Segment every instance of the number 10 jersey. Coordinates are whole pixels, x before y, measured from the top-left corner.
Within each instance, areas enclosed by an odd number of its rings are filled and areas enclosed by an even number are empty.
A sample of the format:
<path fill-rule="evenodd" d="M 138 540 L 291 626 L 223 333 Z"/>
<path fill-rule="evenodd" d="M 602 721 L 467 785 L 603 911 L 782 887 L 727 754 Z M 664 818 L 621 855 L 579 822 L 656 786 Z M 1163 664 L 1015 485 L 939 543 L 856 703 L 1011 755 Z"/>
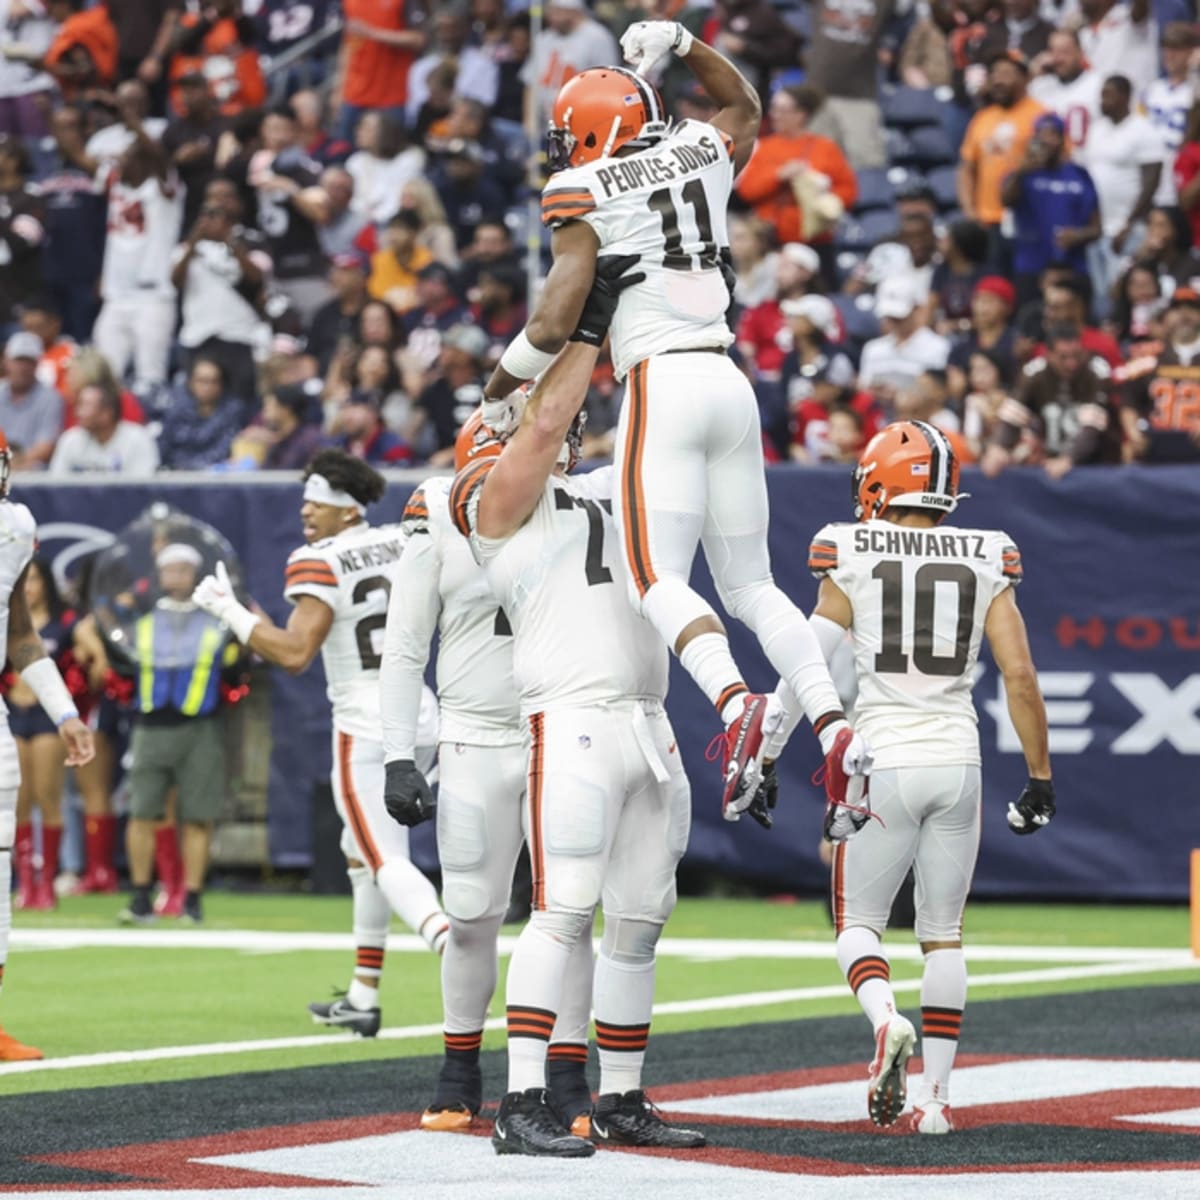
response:
<path fill-rule="evenodd" d="M 980 763 L 977 714 L 971 697 L 987 614 L 994 597 L 1020 581 L 1022 572 L 1019 551 L 1003 532 L 939 527 L 922 529 L 874 519 L 863 523 L 826 525 L 813 539 L 808 564 L 816 577 L 828 577 L 848 598 L 853 613 L 851 629 L 859 688 L 854 726 L 872 746 L 877 768 Z"/>
<path fill-rule="evenodd" d="M 381 735 L 379 672 L 392 577 L 407 541 L 400 525 L 371 526 L 363 521 L 332 537 L 299 548 L 290 555 L 286 566 L 284 597 L 294 604 L 302 596 L 312 596 L 330 608 L 334 619 L 322 648 L 322 658 L 335 730 L 379 742 Z"/>
<path fill-rule="evenodd" d="M 653 146 L 626 156 L 605 158 L 557 173 L 546 183 L 541 202 L 542 221 L 552 229 L 573 219 L 589 223 L 599 239 L 599 257 L 637 255 L 646 279 L 624 291 L 610 330 L 614 370 L 619 380 L 642 359 L 671 350 L 728 346 L 733 340 L 725 315 L 731 299 L 719 267 L 719 252 L 729 244 L 726 214 L 733 183 L 732 142 L 709 123 L 685 119 Z"/>

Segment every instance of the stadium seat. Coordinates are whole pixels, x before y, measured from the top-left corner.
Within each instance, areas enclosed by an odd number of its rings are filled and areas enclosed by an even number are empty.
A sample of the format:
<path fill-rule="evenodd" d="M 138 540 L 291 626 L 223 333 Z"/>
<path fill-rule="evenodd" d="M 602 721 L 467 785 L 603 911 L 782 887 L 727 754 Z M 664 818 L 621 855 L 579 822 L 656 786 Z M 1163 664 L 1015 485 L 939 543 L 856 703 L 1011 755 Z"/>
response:
<path fill-rule="evenodd" d="M 947 164 L 954 164 L 957 160 L 956 151 L 944 129 L 939 126 L 924 126 L 910 131 L 908 135 L 910 148 L 910 157 L 906 160 L 925 169 Z"/>
<path fill-rule="evenodd" d="M 895 195 L 887 168 L 864 168 L 857 173 L 858 197 L 851 211 L 856 214 L 875 209 L 889 209 L 894 205 Z"/>
<path fill-rule="evenodd" d="M 894 127 L 884 127 L 885 148 L 889 164 L 904 164 L 914 162 L 912 145 L 910 139 L 905 133 Z"/>
<path fill-rule="evenodd" d="M 878 336 L 880 332 L 879 324 L 874 312 L 874 297 L 870 295 L 851 296 L 835 295 L 830 298 L 838 312 L 847 336 L 855 344 L 854 348 L 857 352 L 866 341 Z"/>
<path fill-rule="evenodd" d="M 898 231 L 898 223 L 895 211 L 890 209 L 869 211 L 861 215 L 859 222 L 867 238 L 867 246 L 873 246 L 879 242 L 894 237 Z"/>
<path fill-rule="evenodd" d="M 906 130 L 924 126 L 940 126 L 942 122 L 941 105 L 931 90 L 922 90 L 904 86 L 890 86 L 880 89 L 880 102 L 885 125 Z"/>
<path fill-rule="evenodd" d="M 852 250 L 842 250 L 836 254 L 836 282 L 839 289 L 865 259 L 865 254 L 856 252 Z"/>
<path fill-rule="evenodd" d="M 947 165 L 933 168 L 927 173 L 926 180 L 936 197 L 939 209 L 944 212 L 957 207 L 958 203 L 956 180 L 958 167 Z"/>

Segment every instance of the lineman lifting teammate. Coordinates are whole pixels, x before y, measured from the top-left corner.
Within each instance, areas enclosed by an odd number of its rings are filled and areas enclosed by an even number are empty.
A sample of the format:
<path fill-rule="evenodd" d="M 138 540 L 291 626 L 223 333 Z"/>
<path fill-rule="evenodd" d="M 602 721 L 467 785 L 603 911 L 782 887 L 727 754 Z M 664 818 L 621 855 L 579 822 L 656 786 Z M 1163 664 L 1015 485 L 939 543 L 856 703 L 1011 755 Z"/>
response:
<path fill-rule="evenodd" d="M 508 1086 L 493 1128 L 496 1152 L 581 1158 L 594 1152 L 593 1144 L 564 1129 L 546 1090 L 547 1045 L 562 1001 L 565 973 L 574 947 L 589 931 L 598 902 L 604 909 L 604 931 L 595 972 L 593 1007 L 602 1078 L 591 1118 L 591 1141 L 608 1144 L 686 1148 L 704 1145 L 704 1135 L 664 1123 L 640 1088 L 653 1000 L 656 944 L 676 899 L 675 870 L 686 845 L 690 822 L 690 791 L 663 702 L 667 685 L 668 653 L 653 629 L 641 619 L 612 571 L 614 527 L 609 508 L 613 472 L 607 469 L 578 478 L 566 474 L 578 459 L 583 421 L 580 411 L 623 269 L 637 261 L 630 256 L 602 268 L 576 336 L 536 386 L 514 435 L 499 455 L 472 462 L 458 475 L 450 492 L 451 519 L 469 543 L 513 629 L 513 673 L 528 734 L 527 832 L 533 871 L 533 912 L 514 949 L 507 982 Z M 632 286 L 642 277 L 634 273 L 620 282 Z"/>
<path fill-rule="evenodd" d="M 1023 577 L 1019 551 L 1003 532 L 968 529 L 933 531 L 958 504 L 958 463 L 946 435 L 928 423 L 913 421 L 891 424 L 868 443 L 852 478 L 856 524 L 827 525 L 812 542 L 809 567 L 822 582 L 811 625 L 829 655 L 851 630 L 859 689 L 855 720 L 875 753 L 869 804 L 880 820 L 854 819 L 861 832 L 836 827 L 832 885 L 838 961 L 875 1031 L 876 1051 L 869 1073 L 868 1110 L 875 1124 L 891 1125 L 899 1118 L 906 1101 L 906 1063 L 914 1048 L 915 1029 L 896 1009 L 881 938 L 896 893 L 911 867 L 916 881 L 916 934 L 925 957 L 921 993 L 924 1076 L 911 1118 L 911 1129 L 929 1135 L 952 1130 L 949 1084 L 968 989 L 961 924 L 979 845 L 981 814 L 980 751 L 976 714 L 971 697 L 978 654 L 985 634 L 1003 680 L 1009 712 L 1025 757 L 1030 778 L 1019 799 L 1008 807 L 1008 825 L 1018 834 L 1035 833 L 1055 814 L 1045 710 L 1014 590 Z M 794 720 L 801 715 L 793 701 L 780 694 Z"/>
<path fill-rule="evenodd" d="M 67 766 L 82 766 L 94 758 L 93 734 L 79 718 L 79 714 L 54 661 L 47 656 L 42 640 L 33 626 L 25 597 L 25 578 L 36 544 L 37 528 L 28 507 L 13 502 L 7 497 L 11 455 L 6 438 L 0 430 L 0 637 L 12 666 L 37 697 L 39 704 L 56 726 L 65 746 Z M 0 704 L 0 987 L 3 983 L 11 923 L 11 862 L 16 823 L 16 805 L 21 776 L 16 743 L 7 725 L 7 709 Z M 0 1029 L 0 1062 L 42 1059 L 42 1052 L 16 1040 Z"/>
<path fill-rule="evenodd" d="M 644 278 L 623 297 L 612 326 L 612 353 L 616 375 L 628 381 L 617 433 L 613 514 L 619 534 L 621 568 L 636 605 L 713 703 L 725 727 L 723 812 L 731 819 L 751 804 L 762 774 L 762 734 L 779 720 L 777 705 L 749 690 L 732 657 L 723 625 L 707 602 L 687 584 L 697 544 L 701 542 L 723 605 L 754 631 L 769 661 L 799 697 L 820 739 L 833 782 L 870 769 L 869 750 L 848 726 L 816 642 L 803 616 L 773 582 L 767 546 L 768 510 L 758 409 L 751 385 L 725 355 L 733 336 L 724 317 L 731 299 L 722 264 L 728 243 L 725 215 L 735 176 L 751 154 L 762 114 L 756 92 L 729 62 L 673 21 L 634 23 L 621 39 L 624 56 L 643 73 L 668 52 L 681 57 L 719 109 L 709 123 L 689 119 L 669 128 L 656 89 L 628 68 L 587 69 L 564 84 L 555 102 L 550 139 L 552 175 L 542 195 L 542 219 L 553 231 L 554 260 L 540 300 L 525 329 L 510 343 L 486 388 L 487 397 L 501 398 L 545 370 L 577 324 L 597 263 L 612 255 L 635 255 Z"/>
<path fill-rule="evenodd" d="M 286 567 L 284 596 L 294 607 L 284 629 L 238 602 L 223 564 L 195 588 L 194 602 L 224 622 L 243 645 L 294 675 L 304 671 L 320 651 L 333 713 L 333 796 L 344 826 L 342 841 L 354 898 L 354 930 L 357 949 L 355 976 L 345 997 L 309 1006 L 317 1023 L 341 1026 L 363 1036 L 375 1036 L 381 1024 L 378 987 L 391 912 L 395 912 L 439 954 L 444 947 L 449 927 L 432 884 L 409 860 L 408 831 L 389 818 L 383 801 L 384 771 L 378 678 L 389 591 L 405 542 L 398 525 L 372 527 L 365 518 L 366 506 L 382 497 L 386 484 L 377 472 L 344 451 L 331 449 L 319 452 L 305 469 L 301 517 L 306 545 L 291 553 Z M 436 737 L 436 705 L 429 695 L 423 745 L 430 746 Z"/>
<path fill-rule="evenodd" d="M 420 1119 L 423 1129 L 458 1132 L 469 1128 L 482 1103 L 480 1052 L 485 1019 L 497 982 L 497 941 L 511 891 L 514 866 L 524 838 L 523 811 L 527 755 L 513 672 L 512 631 L 466 541 L 453 529 L 448 504 L 452 478 L 443 475 L 426 480 L 410 497 L 403 519 L 409 542 L 393 578 L 380 677 L 386 781 L 385 800 L 390 815 L 407 827 L 436 816 L 444 903 L 451 927 L 442 962 L 444 1057 L 435 1097 Z M 591 998 L 592 942 L 589 929 L 577 944 L 569 962 L 563 997 L 549 1051 L 548 1080 L 552 1099 L 564 1126 L 586 1134 L 591 1103 L 585 1072 Z M 439 791 L 436 804 L 415 756 L 424 675 L 435 631 L 438 635 L 437 684 L 439 707 Z M 483 425 L 483 412 L 477 409 L 457 437 L 456 470 L 501 450 Z"/>

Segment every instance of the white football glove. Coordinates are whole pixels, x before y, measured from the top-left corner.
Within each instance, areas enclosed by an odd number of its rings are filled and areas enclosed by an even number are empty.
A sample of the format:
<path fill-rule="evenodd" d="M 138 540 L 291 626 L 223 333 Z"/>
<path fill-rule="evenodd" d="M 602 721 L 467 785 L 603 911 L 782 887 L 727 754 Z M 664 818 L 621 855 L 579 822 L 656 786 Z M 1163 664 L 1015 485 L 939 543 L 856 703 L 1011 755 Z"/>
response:
<path fill-rule="evenodd" d="M 192 600 L 198 607 L 226 625 L 241 644 L 247 642 L 260 617 L 248 609 L 237 600 L 233 586 L 224 563 L 218 560 L 213 573 L 202 579 L 193 591 Z"/>
<path fill-rule="evenodd" d="M 518 390 L 506 397 L 498 399 L 485 399 L 481 404 L 483 424 L 502 440 L 506 439 L 515 433 L 521 422 L 528 396 L 526 392 Z"/>
<path fill-rule="evenodd" d="M 620 46 L 626 62 L 633 66 L 639 76 L 645 77 L 662 58 L 671 53 L 684 58 L 692 48 L 693 36 L 679 22 L 665 21 L 643 21 L 631 25 L 621 37 Z"/>

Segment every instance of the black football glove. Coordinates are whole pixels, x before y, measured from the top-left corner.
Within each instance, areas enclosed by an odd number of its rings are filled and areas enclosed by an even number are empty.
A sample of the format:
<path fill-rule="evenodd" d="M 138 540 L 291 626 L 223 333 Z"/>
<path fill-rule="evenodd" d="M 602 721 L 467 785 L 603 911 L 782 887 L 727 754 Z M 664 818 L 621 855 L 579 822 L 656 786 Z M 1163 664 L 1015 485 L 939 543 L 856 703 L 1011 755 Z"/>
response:
<path fill-rule="evenodd" d="M 748 807 L 745 811 L 765 829 L 770 830 L 773 824 L 772 811 L 776 807 L 778 796 L 778 782 L 774 761 L 764 761 L 762 778 Z"/>
<path fill-rule="evenodd" d="M 1056 811 L 1053 781 L 1030 778 L 1017 802 L 1008 804 L 1007 821 L 1013 832 L 1020 835 L 1033 834 L 1050 822 Z"/>
<path fill-rule="evenodd" d="M 603 343 L 623 291 L 645 279 L 645 271 L 625 274 L 640 261 L 639 255 L 604 255 L 597 258 L 594 280 L 575 330 L 568 339 L 598 347 Z"/>
<path fill-rule="evenodd" d="M 386 763 L 384 801 L 389 815 L 399 823 L 407 827 L 416 826 L 434 817 L 436 810 L 436 802 L 430 787 L 424 776 L 416 767 L 412 760 L 398 760 Z"/>

